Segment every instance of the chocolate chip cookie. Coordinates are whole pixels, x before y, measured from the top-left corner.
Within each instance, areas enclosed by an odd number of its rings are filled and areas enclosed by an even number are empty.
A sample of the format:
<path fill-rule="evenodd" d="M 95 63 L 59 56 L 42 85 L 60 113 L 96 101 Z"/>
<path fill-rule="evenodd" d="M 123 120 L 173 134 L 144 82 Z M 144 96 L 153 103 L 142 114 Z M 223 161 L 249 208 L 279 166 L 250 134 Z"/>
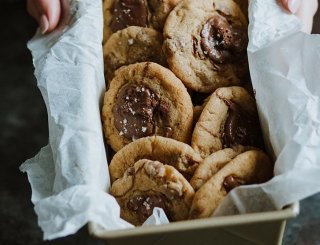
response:
<path fill-rule="evenodd" d="M 199 165 L 190 181 L 191 186 L 193 187 L 195 191 L 197 190 L 222 168 L 234 158 L 238 155 L 251 148 L 249 147 L 238 146 L 233 149 L 231 148 L 226 148 L 222 150 L 216 152 L 212 154 L 203 160 Z"/>
<path fill-rule="evenodd" d="M 204 158 L 215 152 L 224 148 L 231 148 L 238 145 L 249 146 L 253 146 L 259 148 L 263 148 L 263 140 L 254 98 L 242 87 L 229 87 L 225 88 L 219 88 L 213 93 L 202 112 L 193 132 L 191 146 Z"/>
<path fill-rule="evenodd" d="M 247 22 L 238 5 L 231 0 L 185 0 L 176 6 L 172 12 L 168 16 L 164 29 L 164 49 L 170 69 L 180 78 L 187 88 L 200 92 L 211 92 L 220 87 L 236 85 L 240 85 L 242 77 L 245 77 L 248 71 L 247 54 L 246 52 L 248 40 L 247 31 Z"/>
<path fill-rule="evenodd" d="M 163 38 L 162 33 L 150 28 L 139 27 L 135 26 L 132 26 L 116 32 L 110 38 L 104 45 L 104 57 L 105 75 L 108 81 L 113 78 L 115 70 L 116 70 L 122 66 L 136 63 L 148 61 L 157 63 L 165 66 L 166 63 L 164 55 L 162 51 Z"/>
<path fill-rule="evenodd" d="M 190 218 L 203 218 L 211 216 L 214 211 L 218 206 L 226 195 L 234 188 L 243 185 L 263 183 L 270 179 L 272 177 L 273 169 L 273 165 L 268 156 L 261 151 L 257 150 L 250 150 L 238 155 L 229 162 L 206 182 L 200 189 L 196 191 L 192 204 L 190 212 Z"/>
<path fill-rule="evenodd" d="M 110 89 L 105 93 L 104 104 L 102 110 L 102 118 L 107 142 L 116 152 L 127 144 L 137 139 L 148 136 L 157 135 L 172 138 L 184 142 L 189 142 L 193 120 L 193 109 L 190 96 L 181 81 L 169 70 L 155 63 L 145 62 L 122 67 L 116 71 L 115 76 L 110 83 Z"/>
<path fill-rule="evenodd" d="M 152 214 L 154 207 L 162 208 L 170 221 L 175 221 L 187 219 L 194 194 L 194 190 L 189 183 L 176 169 L 171 166 L 163 164 L 157 161 L 142 159 L 137 162 L 131 167 L 126 170 L 123 177 L 117 180 L 112 184 L 111 193 L 117 200 L 121 208 L 121 217 L 134 225 L 141 225 Z"/>
<path fill-rule="evenodd" d="M 192 176 L 199 163 L 202 161 L 202 158 L 188 145 L 178 141 L 171 139 L 163 137 L 157 136 L 152 136 L 139 139 L 127 145 L 115 154 L 109 166 L 109 170 L 111 179 L 111 182 L 113 182 L 117 179 L 122 177 L 124 173 L 128 168 L 133 166 L 135 162 L 141 159 L 147 159 L 159 161 L 165 164 L 173 166 L 189 180 Z"/>
<path fill-rule="evenodd" d="M 162 31 L 162 29 L 168 14 L 176 5 L 180 0 L 115 0 L 104 0 L 104 40 L 107 41 L 112 34 L 127 27 L 131 26 L 150 27 L 160 31 Z"/>

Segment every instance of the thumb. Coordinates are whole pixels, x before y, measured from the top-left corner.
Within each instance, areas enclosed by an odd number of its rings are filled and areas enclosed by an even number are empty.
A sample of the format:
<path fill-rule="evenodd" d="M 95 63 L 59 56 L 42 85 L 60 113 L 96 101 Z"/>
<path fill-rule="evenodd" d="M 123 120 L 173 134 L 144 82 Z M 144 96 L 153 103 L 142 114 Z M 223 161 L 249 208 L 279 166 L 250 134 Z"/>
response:
<path fill-rule="evenodd" d="M 40 3 L 43 9 L 43 13 L 47 16 L 48 22 L 48 27 L 47 32 L 50 32 L 56 28 L 59 22 L 61 14 L 61 5 L 60 0 L 39 0 Z"/>
<path fill-rule="evenodd" d="M 301 5 L 299 10 L 296 14 L 302 21 L 303 25 L 303 29 L 302 30 L 307 33 L 311 33 L 313 23 L 313 19 L 318 7 L 318 1 L 316 0 L 307 0 L 309 1 L 304 1 Z"/>
<path fill-rule="evenodd" d="M 313 18 L 315 13 L 316 13 L 318 6 L 318 1 L 316 0 L 281 0 L 283 7 L 292 13 L 296 14 L 297 17 L 302 21 L 303 25 L 302 31 L 306 32 L 307 33 L 311 33 L 311 31 L 313 23 Z"/>
<path fill-rule="evenodd" d="M 282 4 L 286 10 L 287 9 L 290 12 L 294 14 L 298 12 L 299 9 L 301 4 L 301 0 L 281 0 Z"/>
<path fill-rule="evenodd" d="M 40 29 L 43 34 L 46 33 L 50 32 L 56 28 L 59 22 L 60 17 L 61 13 L 61 5 L 60 0 L 28 0 L 27 4 L 27 8 L 30 15 L 36 19 L 38 21 Z"/>

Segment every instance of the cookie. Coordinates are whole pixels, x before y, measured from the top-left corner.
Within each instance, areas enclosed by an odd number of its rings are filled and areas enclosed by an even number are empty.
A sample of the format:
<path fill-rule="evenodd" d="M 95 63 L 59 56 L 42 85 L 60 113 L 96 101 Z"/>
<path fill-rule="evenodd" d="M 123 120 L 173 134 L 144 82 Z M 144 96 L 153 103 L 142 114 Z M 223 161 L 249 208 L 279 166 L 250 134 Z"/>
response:
<path fill-rule="evenodd" d="M 113 78 L 115 70 L 116 70 L 122 66 L 136 63 L 148 61 L 157 63 L 164 66 L 166 65 L 164 54 L 162 52 L 162 48 L 163 40 L 162 33 L 150 28 L 139 27 L 135 26 L 132 26 L 116 32 L 110 38 L 104 45 L 104 53 L 105 75 L 108 81 Z"/>
<path fill-rule="evenodd" d="M 246 76 L 248 70 L 247 55 L 246 51 L 248 42 L 247 29 L 247 22 L 245 17 L 238 6 L 231 0 L 186 0 L 179 3 L 168 16 L 164 29 L 164 50 L 170 69 L 180 78 L 187 88 L 200 92 L 211 92 L 220 87 L 240 85 L 242 77 Z"/>
<path fill-rule="evenodd" d="M 162 208 L 170 221 L 187 220 L 194 194 L 194 190 L 189 183 L 176 169 L 171 166 L 162 164 L 161 162 L 142 159 L 135 163 L 134 166 L 126 170 L 123 177 L 117 180 L 112 184 L 111 193 L 117 200 L 121 208 L 121 217 L 134 225 L 142 225 L 147 218 L 152 214 L 154 207 Z"/>
<path fill-rule="evenodd" d="M 150 27 L 160 31 L 162 31 L 165 21 L 167 17 L 170 12 L 176 5 L 180 0 L 115 0 L 104 0 L 104 40 L 107 41 L 112 34 L 127 27 L 131 26 Z"/>
<path fill-rule="evenodd" d="M 133 166 L 135 162 L 141 159 L 148 159 L 161 162 L 165 164 L 173 166 L 189 180 L 192 176 L 199 163 L 202 161 L 202 158 L 188 145 L 178 141 L 171 139 L 163 137 L 157 136 L 152 136 L 139 139 L 127 145 L 115 154 L 109 166 L 110 177 L 112 182 L 122 177 L 124 173 L 128 168 Z"/>
<path fill-rule="evenodd" d="M 172 138 L 184 142 L 190 141 L 191 130 L 193 121 L 193 110 L 190 96 L 180 80 L 168 69 L 154 63 L 144 62 L 122 67 L 116 71 L 115 76 L 110 83 L 110 89 L 105 93 L 104 104 L 102 110 L 102 117 L 105 134 L 108 143 L 116 152 L 127 144 L 139 138 L 153 135 L 157 135 Z"/>
<path fill-rule="evenodd" d="M 226 148 L 222 150 L 216 152 L 212 154 L 203 160 L 196 169 L 194 174 L 190 181 L 191 186 L 193 187 L 195 191 L 197 190 L 222 168 L 233 159 L 238 155 L 249 149 L 249 147 L 244 147 L 240 146 L 233 149 L 231 148 Z"/>
<path fill-rule="evenodd" d="M 203 218 L 211 216 L 226 195 L 234 188 L 243 185 L 256 184 L 266 182 L 272 177 L 273 169 L 273 165 L 268 156 L 261 151 L 255 150 L 250 150 L 238 155 L 228 163 L 205 183 L 200 189 L 196 191 L 192 204 L 189 217 L 192 219 L 197 218 Z"/>
<path fill-rule="evenodd" d="M 254 98 L 242 87 L 228 87 L 226 88 L 219 88 L 213 93 L 202 112 L 193 132 L 191 145 L 195 150 L 197 152 L 204 158 L 215 152 L 224 148 L 231 148 L 238 145 L 249 146 L 253 146 L 259 148 L 263 148 L 263 140 L 258 115 Z"/>

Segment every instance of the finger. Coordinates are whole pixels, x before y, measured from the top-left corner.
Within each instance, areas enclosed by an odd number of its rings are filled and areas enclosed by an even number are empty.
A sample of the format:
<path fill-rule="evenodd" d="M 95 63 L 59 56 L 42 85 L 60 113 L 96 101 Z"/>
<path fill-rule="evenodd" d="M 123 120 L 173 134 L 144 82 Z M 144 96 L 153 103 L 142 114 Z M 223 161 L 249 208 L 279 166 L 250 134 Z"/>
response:
<path fill-rule="evenodd" d="M 59 22 L 60 17 L 61 13 L 61 7 L 60 0 L 36 0 L 38 3 L 38 7 L 39 11 L 41 14 L 39 17 L 39 23 L 41 28 L 41 24 L 45 23 L 49 24 L 48 25 L 46 31 L 44 27 L 44 33 L 50 32 L 56 28 Z M 45 17 L 47 18 L 47 22 L 46 22 Z"/>
<path fill-rule="evenodd" d="M 39 20 L 39 27 L 42 34 L 44 34 L 48 31 L 49 27 L 49 21 L 46 15 L 45 14 L 41 15 L 41 16 Z"/>
<path fill-rule="evenodd" d="M 60 0 L 27 0 L 27 9 L 30 15 L 37 20 L 38 23 L 41 31 L 43 34 L 51 31 L 55 29 L 58 25 L 61 13 L 61 5 Z"/>
<path fill-rule="evenodd" d="M 48 30 L 49 26 L 48 18 L 47 18 L 45 14 L 41 13 L 41 11 L 39 11 L 38 1 L 36 0 L 27 0 L 27 10 L 30 15 L 38 22 L 41 33 L 43 34 Z"/>
<path fill-rule="evenodd" d="M 297 13 L 298 18 L 302 21 L 303 25 L 302 31 L 306 32 L 307 33 L 311 33 L 313 22 L 313 18 L 317 10 L 318 6 L 318 1 L 316 0 L 307 0 L 309 1 L 304 1 L 301 5 L 299 10 Z"/>
<path fill-rule="evenodd" d="M 294 14 L 297 13 L 301 5 L 301 0 L 281 0 L 281 2 L 284 8 L 290 12 Z M 308 3 L 308 0 L 307 1 Z"/>

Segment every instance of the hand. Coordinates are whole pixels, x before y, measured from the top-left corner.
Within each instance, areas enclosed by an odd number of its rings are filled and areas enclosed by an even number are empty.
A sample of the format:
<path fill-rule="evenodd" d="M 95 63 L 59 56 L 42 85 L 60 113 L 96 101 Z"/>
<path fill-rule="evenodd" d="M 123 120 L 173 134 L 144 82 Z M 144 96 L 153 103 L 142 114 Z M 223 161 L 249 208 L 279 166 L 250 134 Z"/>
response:
<path fill-rule="evenodd" d="M 61 4 L 60 0 L 27 0 L 27 9 L 30 15 L 37 20 L 38 23 L 42 34 L 48 33 L 54 30 L 57 26 L 59 22 L 61 14 Z"/>
<path fill-rule="evenodd" d="M 301 30 L 307 33 L 311 33 L 313 22 L 313 18 L 318 8 L 318 0 L 281 0 L 281 2 L 284 8 L 290 12 L 297 15 L 297 17 L 299 17 L 303 24 L 303 29 Z"/>

